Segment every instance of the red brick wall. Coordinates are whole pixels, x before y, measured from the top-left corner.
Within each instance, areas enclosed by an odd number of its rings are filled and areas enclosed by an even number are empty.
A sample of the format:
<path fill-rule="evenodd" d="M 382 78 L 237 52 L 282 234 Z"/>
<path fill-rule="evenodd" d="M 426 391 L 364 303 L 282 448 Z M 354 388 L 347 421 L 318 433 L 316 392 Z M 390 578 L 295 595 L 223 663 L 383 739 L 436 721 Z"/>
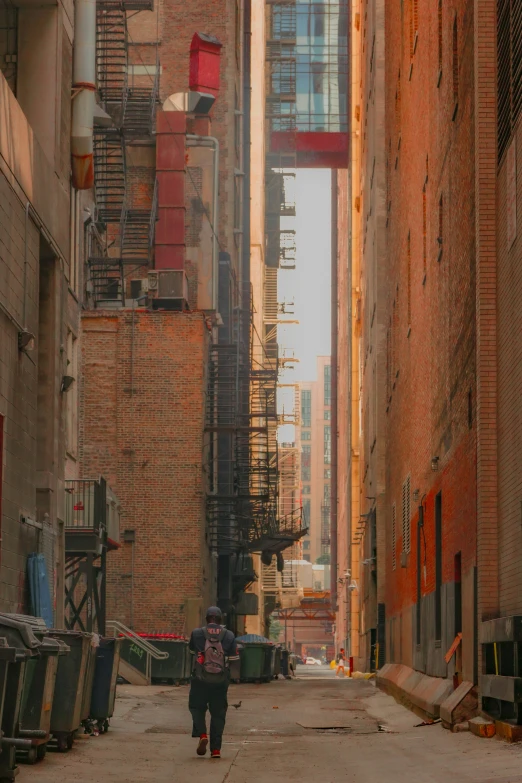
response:
<path fill-rule="evenodd" d="M 134 571 L 132 565 L 132 544 L 125 543 L 108 557 L 107 617 L 131 624 L 138 631 L 162 630 L 180 632 L 185 631 L 190 602 L 200 608 L 212 600 L 214 586 L 205 534 L 205 485 L 204 413 L 209 332 L 201 313 L 127 311 L 88 312 L 83 315 L 83 361 L 81 455 L 83 476 L 104 475 L 119 498 L 122 506 L 121 531 L 135 530 Z"/>
<path fill-rule="evenodd" d="M 417 40 L 410 49 L 410 25 L 414 27 L 414 3 L 386 5 L 386 131 L 388 211 L 386 269 L 388 280 L 387 319 L 391 349 L 388 358 L 386 477 L 387 561 L 386 607 L 387 619 L 402 616 L 401 661 L 411 665 L 414 659 L 412 608 L 416 600 L 416 514 L 420 498 L 426 496 L 425 528 L 426 550 L 421 551 L 423 597 L 434 591 L 434 495 L 442 490 L 442 551 L 443 583 L 453 582 L 454 556 L 461 551 L 463 582 L 472 579 L 476 558 L 476 434 L 475 225 L 474 46 L 473 1 L 455 0 L 442 4 L 442 66 L 439 80 L 437 15 L 432 4 L 418 3 Z M 401 507 L 402 483 L 411 475 L 411 548 L 406 567 L 401 569 L 400 554 L 403 549 Z M 454 96 L 453 26 L 456 17 L 458 34 L 458 108 Z M 391 504 L 397 507 L 397 565 L 392 569 Z M 472 660 L 473 634 L 464 634 L 466 660 Z M 429 644 L 436 640 L 434 623 L 424 630 Z M 423 187 L 427 206 L 426 241 L 423 228 Z M 439 242 L 439 202 L 442 197 L 442 246 Z M 431 457 L 439 457 L 438 471 L 432 471 Z M 440 669 L 444 650 L 435 653 Z M 469 400 L 472 419 L 468 421 Z M 419 501 L 412 496 L 418 490 Z M 473 613 L 473 605 L 464 608 Z"/>

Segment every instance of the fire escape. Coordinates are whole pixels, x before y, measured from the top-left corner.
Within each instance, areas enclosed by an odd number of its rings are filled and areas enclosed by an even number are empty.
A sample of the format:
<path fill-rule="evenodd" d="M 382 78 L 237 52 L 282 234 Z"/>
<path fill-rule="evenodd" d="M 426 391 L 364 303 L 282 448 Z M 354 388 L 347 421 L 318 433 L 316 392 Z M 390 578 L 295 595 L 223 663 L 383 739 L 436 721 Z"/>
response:
<path fill-rule="evenodd" d="M 134 77 L 126 12 L 152 10 L 152 0 L 97 0 L 97 31 L 96 60 L 98 100 L 106 116 L 95 121 L 94 140 L 95 195 L 96 203 L 96 224 L 105 236 L 105 247 L 89 257 L 90 291 L 94 307 L 125 306 L 127 268 L 137 269 L 149 266 L 152 257 L 157 206 L 157 186 L 153 181 L 146 193 L 133 187 L 126 159 L 127 145 L 148 142 L 154 130 L 154 119 L 159 87 L 159 66 L 156 46 L 156 63 L 152 75 Z"/>

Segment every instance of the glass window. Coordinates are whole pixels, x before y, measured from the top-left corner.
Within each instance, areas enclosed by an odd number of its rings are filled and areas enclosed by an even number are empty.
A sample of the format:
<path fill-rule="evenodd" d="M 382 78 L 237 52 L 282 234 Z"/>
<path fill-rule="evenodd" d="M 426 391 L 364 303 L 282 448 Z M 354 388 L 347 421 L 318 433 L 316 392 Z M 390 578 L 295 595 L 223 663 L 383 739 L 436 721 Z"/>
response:
<path fill-rule="evenodd" d="M 311 445 L 303 445 L 301 451 L 301 481 L 311 481 Z"/>
<path fill-rule="evenodd" d="M 331 469 L 329 468 L 324 470 L 324 478 L 327 479 L 331 479 Z"/>
<path fill-rule="evenodd" d="M 310 550 L 311 543 L 310 540 L 306 539 L 304 539 L 303 544 L 303 548 L 306 552 L 306 550 Z"/>
<path fill-rule="evenodd" d="M 331 464 L 331 425 L 325 425 L 324 430 L 324 464 Z"/>
<path fill-rule="evenodd" d="M 311 390 L 303 390 L 301 394 L 301 427 L 311 427 Z"/>
<path fill-rule="evenodd" d="M 328 407 L 331 403 L 331 366 L 327 365 L 324 369 L 324 405 Z"/>
<path fill-rule="evenodd" d="M 303 523 L 304 527 L 305 527 L 309 526 L 310 522 L 310 514 L 311 500 L 307 499 L 303 501 Z"/>
<path fill-rule="evenodd" d="M 303 430 L 301 433 L 301 440 L 304 441 L 310 441 L 311 439 L 311 432 L 308 430 Z"/>
<path fill-rule="evenodd" d="M 324 420 L 329 421 L 331 420 L 331 411 L 329 410 L 325 410 L 324 413 Z"/>
<path fill-rule="evenodd" d="M 304 485 L 303 488 L 303 494 L 307 495 L 310 494 L 310 485 Z"/>

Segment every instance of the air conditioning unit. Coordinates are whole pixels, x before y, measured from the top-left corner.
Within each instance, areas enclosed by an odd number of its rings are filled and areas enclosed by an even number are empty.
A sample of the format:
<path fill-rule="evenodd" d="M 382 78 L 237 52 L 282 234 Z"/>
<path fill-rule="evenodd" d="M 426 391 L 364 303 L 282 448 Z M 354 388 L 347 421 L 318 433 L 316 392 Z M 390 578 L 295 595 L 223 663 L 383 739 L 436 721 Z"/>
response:
<path fill-rule="evenodd" d="M 147 282 L 149 303 L 152 309 L 179 310 L 188 310 L 188 284 L 187 277 L 184 270 L 156 270 L 149 272 Z"/>

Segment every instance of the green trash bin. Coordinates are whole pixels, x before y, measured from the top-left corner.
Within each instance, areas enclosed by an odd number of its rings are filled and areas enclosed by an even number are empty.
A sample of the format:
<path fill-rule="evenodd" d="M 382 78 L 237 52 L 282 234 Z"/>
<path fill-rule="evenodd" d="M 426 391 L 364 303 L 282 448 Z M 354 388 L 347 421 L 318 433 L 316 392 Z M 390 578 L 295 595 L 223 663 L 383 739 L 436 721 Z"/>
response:
<path fill-rule="evenodd" d="M 151 658 L 151 679 L 153 683 L 164 683 L 172 685 L 177 685 L 188 681 L 190 674 L 187 658 L 189 654 L 188 649 L 188 643 L 185 638 L 179 636 L 174 634 L 140 634 L 140 636 L 150 643 L 160 651 L 168 653 L 168 657 L 164 659 L 159 659 Z"/>
<path fill-rule="evenodd" d="M 100 642 L 100 637 L 94 634 L 88 649 L 87 656 L 86 672 L 82 697 L 81 716 L 81 722 L 84 728 L 84 734 L 95 734 L 95 727 L 93 723 L 90 719 L 92 690 L 96 664 L 97 648 Z"/>
<path fill-rule="evenodd" d="M 240 648 L 241 673 L 240 678 L 242 682 L 259 682 L 266 679 L 266 668 L 267 650 L 270 650 L 265 643 L 256 643 L 242 642 L 238 644 Z"/>
<path fill-rule="evenodd" d="M 282 670 L 281 666 L 282 662 L 282 647 L 278 645 L 273 647 L 274 653 L 274 664 L 273 677 L 276 678 L 280 675 Z"/>
<path fill-rule="evenodd" d="M 85 682 L 87 671 L 92 634 L 86 632 L 58 630 L 54 629 L 48 633 L 54 638 L 63 640 L 70 648 L 70 654 L 59 658 L 56 681 L 55 696 L 53 703 L 51 718 L 51 731 L 56 741 L 58 750 L 63 752 L 73 747 L 74 737 L 81 724 Z"/>
<path fill-rule="evenodd" d="M 20 713 L 25 673 L 27 662 L 38 656 L 39 641 L 27 623 L 4 616 L 0 616 L 0 637 L 2 641 L 0 647 L 0 701 L 3 705 L 3 711 L 0 705 L 1 739 L 0 768 L 0 783 L 6 783 L 14 779 L 18 771 L 16 763 L 16 748 L 27 750 L 33 746 L 31 740 L 19 737 Z"/>

